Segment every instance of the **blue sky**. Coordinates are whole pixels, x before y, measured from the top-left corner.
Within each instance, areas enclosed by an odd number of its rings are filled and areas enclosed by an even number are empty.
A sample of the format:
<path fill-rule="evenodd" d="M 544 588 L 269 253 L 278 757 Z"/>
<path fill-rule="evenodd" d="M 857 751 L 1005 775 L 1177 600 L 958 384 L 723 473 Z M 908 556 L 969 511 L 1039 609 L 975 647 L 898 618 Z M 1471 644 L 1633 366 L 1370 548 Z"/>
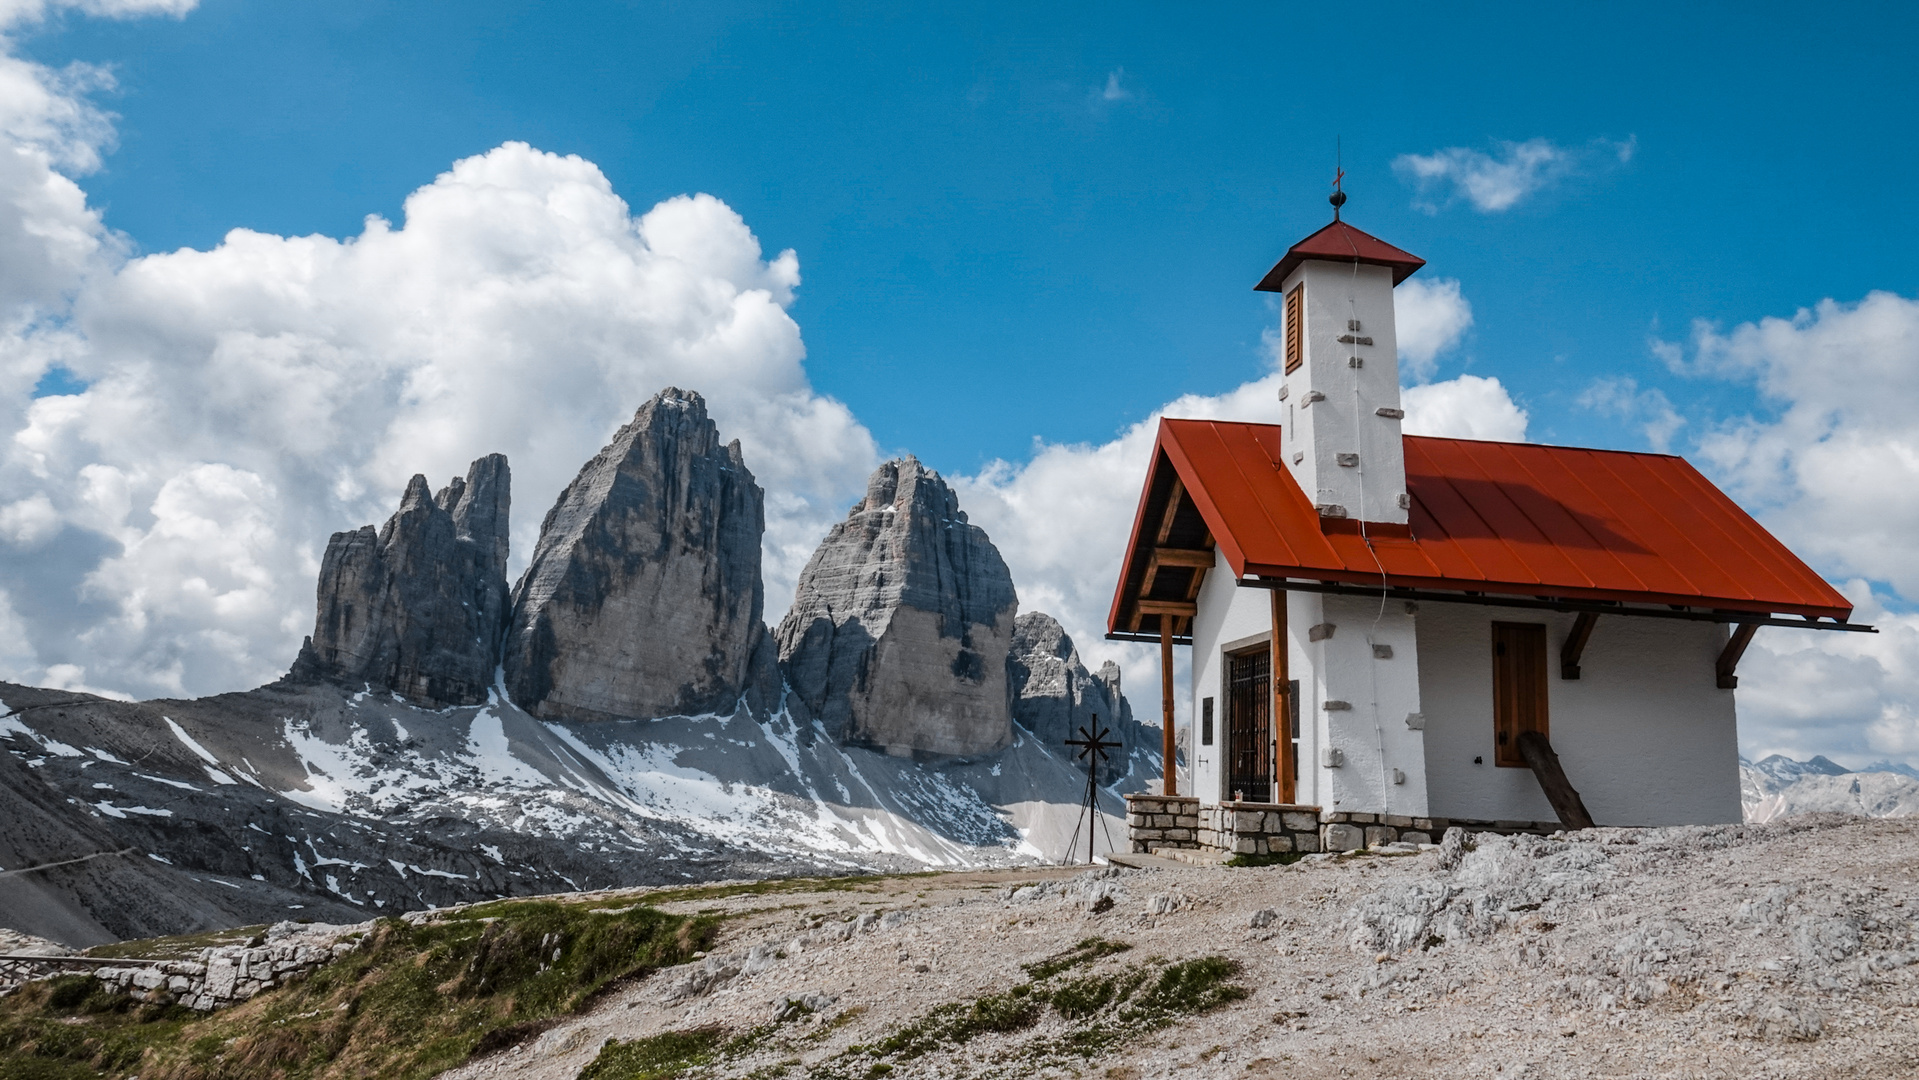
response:
<path fill-rule="evenodd" d="M 955 471 L 1026 454 L 1031 439 L 1101 441 L 1180 392 L 1221 393 L 1258 373 L 1267 306 L 1249 287 L 1289 244 L 1322 223 L 1336 140 L 1343 142 L 1353 222 L 1428 259 L 1428 274 L 1460 279 L 1475 327 L 1439 370 L 1497 375 L 1532 415 L 1535 440 L 1641 448 L 1638 428 L 1576 404 L 1592 379 L 1623 375 L 1665 390 L 1693 432 L 1756 407 L 1748 384 L 1673 376 L 1647 347 L 1653 335 L 1681 341 L 1696 318 L 1727 325 L 1880 289 L 1918 293 L 1910 106 L 1919 98 L 1912 15 L 1894 6 L 1645 5 L 1570 12 L 1553 5 L 1436 7 L 1070 5 L 900 11 L 897 5 L 375 3 L 279 4 L 210 0 L 182 20 L 59 18 L 23 37 L 22 52 L 54 67 L 74 60 L 112 65 L 119 141 L 87 193 L 142 251 L 214 246 L 229 227 L 350 236 L 369 212 L 397 219 L 402 198 L 456 160 L 514 138 L 597 162 L 636 212 L 678 192 L 711 192 L 740 212 L 769 250 L 796 249 L 804 278 L 796 306 L 814 386 L 848 403 L 881 442 Z M 1576 158 L 1568 172 L 1500 213 L 1457 199 L 1423 210 L 1396 157 L 1546 138 Z M 1629 162 L 1606 151 L 1630 140 Z"/>
<path fill-rule="evenodd" d="M 669 383 L 702 391 L 767 492 L 767 617 L 777 620 L 808 557 L 884 455 L 910 450 L 949 476 L 1011 566 L 1023 608 L 1055 614 L 1092 664 L 1115 658 L 1136 686 L 1157 663 L 1145 648 L 1100 640 L 1156 412 L 1276 419 L 1263 336 L 1274 314 L 1252 285 L 1289 245 L 1322 225 L 1338 146 L 1355 224 L 1429 260 L 1399 296 L 1404 353 L 1414 304 L 1426 304 L 1431 370 L 1406 365 L 1408 430 L 1684 453 L 1885 629 L 1879 636 L 1766 630 L 1741 666 L 1741 739 L 1748 754 L 1919 759 L 1919 298 L 1915 16 L 1895 6 L 1008 5 L 996 8 L 715 4 L 298 4 L 208 0 L 0 0 L 0 679 L 153 698 L 246 689 L 280 674 L 312 621 L 312 582 L 330 532 L 384 519 L 414 471 L 442 479 L 491 450 L 513 459 L 515 559 L 530 551 L 543 507 L 641 401 Z"/>

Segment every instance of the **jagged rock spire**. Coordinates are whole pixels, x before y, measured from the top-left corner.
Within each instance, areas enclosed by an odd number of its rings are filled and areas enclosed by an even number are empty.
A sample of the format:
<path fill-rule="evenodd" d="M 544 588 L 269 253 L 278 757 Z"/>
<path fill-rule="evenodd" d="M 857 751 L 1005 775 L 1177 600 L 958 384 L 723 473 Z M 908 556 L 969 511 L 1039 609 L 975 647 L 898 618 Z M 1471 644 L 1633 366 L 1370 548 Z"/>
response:
<path fill-rule="evenodd" d="M 435 497 L 421 474 L 411 478 L 397 513 L 377 532 L 372 527 L 332 534 L 318 582 L 316 626 L 295 662 L 291 677 L 300 680 L 327 679 L 388 689 L 414 701 L 445 706 L 483 703 L 496 666 L 506 607 L 510 473 L 506 457 L 495 453 L 474 461 L 465 478 L 455 478 Z"/>
<path fill-rule="evenodd" d="M 1133 753 L 1142 747 L 1143 734 L 1120 687 L 1120 668 L 1109 659 L 1096 673 L 1088 670 L 1062 626 L 1051 616 L 1041 611 L 1018 615 L 1008 661 L 1015 722 L 1032 733 L 1042 744 L 1061 752 L 1067 738 L 1077 738 L 1081 725 L 1097 736 L 1103 727 L 1122 746 L 1110 752 L 1098 774 L 1101 784 L 1110 783 L 1128 772 Z"/>
<path fill-rule="evenodd" d="M 794 604 L 777 630 L 781 662 L 795 694 L 841 741 L 906 754 L 972 755 L 1001 748 L 1012 738 L 1005 664 L 1018 601 L 1007 566 L 983 530 L 968 523 L 950 486 L 911 456 L 883 464 L 869 478 L 867 495 L 828 535 L 802 572 Z"/>
<path fill-rule="evenodd" d="M 507 686 L 516 704 L 541 717 L 595 720 L 733 711 L 744 694 L 754 706 L 778 701 L 777 670 L 764 625 L 761 540 L 764 529 L 763 494 L 745 464 L 738 441 L 723 443 L 700 394 L 669 387 L 648 401 L 564 490 L 545 519 L 529 568 L 516 586 L 503 661 Z"/>

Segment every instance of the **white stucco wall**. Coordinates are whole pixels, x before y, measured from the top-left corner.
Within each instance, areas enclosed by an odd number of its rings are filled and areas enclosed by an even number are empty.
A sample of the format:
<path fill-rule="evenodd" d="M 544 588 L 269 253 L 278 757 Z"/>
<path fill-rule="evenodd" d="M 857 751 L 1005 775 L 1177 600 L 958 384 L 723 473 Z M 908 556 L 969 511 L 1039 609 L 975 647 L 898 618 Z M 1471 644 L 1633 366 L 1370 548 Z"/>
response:
<path fill-rule="evenodd" d="M 1288 469 L 1314 504 L 1343 506 L 1349 518 L 1406 524 L 1409 512 L 1397 504 L 1406 489 L 1400 420 L 1377 415 L 1377 409 L 1401 407 L 1391 269 L 1308 260 L 1283 283 L 1285 291 L 1305 282 L 1304 365 L 1285 377 L 1286 397 L 1281 403 L 1282 445 Z M 1370 337 L 1371 345 L 1338 343 L 1338 336 Z M 1339 466 L 1340 453 L 1358 454 L 1358 466 Z M 1349 366 L 1353 356 L 1362 358 L 1362 367 Z M 1349 320 L 1361 323 L 1359 331 L 1349 331 Z"/>
<path fill-rule="evenodd" d="M 1296 801 L 1324 807 L 1425 816 L 1428 812 L 1423 734 L 1406 726 L 1406 715 L 1419 711 L 1419 663 L 1414 621 L 1401 602 L 1390 602 L 1383 613 L 1376 601 L 1295 592 L 1288 594 L 1289 675 L 1300 682 L 1301 733 Z M 1226 655 L 1271 641 L 1270 593 L 1264 589 L 1238 587 L 1222 558 L 1201 589 L 1195 621 L 1190 704 L 1194 735 L 1193 793 L 1209 804 L 1231 796 L 1225 789 L 1227 752 Z M 1200 744 L 1204 698 L 1214 699 L 1214 744 Z M 1328 623 L 1335 627 L 1332 637 L 1310 642 L 1311 627 Z M 1324 763 L 1322 748 L 1338 746 L 1343 760 L 1331 768 Z M 1346 701 L 1352 708 L 1327 711 L 1327 701 Z M 1374 643 L 1391 648 L 1391 658 L 1376 657 Z"/>
<path fill-rule="evenodd" d="M 1416 621 L 1402 601 L 1298 593 L 1293 603 L 1318 613 L 1300 621 L 1298 632 L 1304 641 L 1314 623 L 1331 625 L 1333 635 L 1308 646 L 1312 683 L 1302 677 L 1302 708 L 1312 708 L 1322 746 L 1338 749 L 1342 762 L 1330 766 L 1317 750 L 1307 762 L 1315 776 L 1313 802 L 1325 809 L 1427 816 L 1429 812 L 1424 734 L 1407 726 L 1407 715 L 1421 711 L 1420 645 L 1416 638 Z M 1350 708 L 1329 711 L 1328 701 L 1345 702 Z M 1379 656 L 1375 645 L 1391 651 L 1391 657 Z"/>
<path fill-rule="evenodd" d="M 1576 617 L 1571 614 L 1426 602 L 1418 609 L 1419 678 L 1430 811 L 1435 817 L 1551 821 L 1556 817 L 1530 769 L 1494 767 L 1491 636 L 1492 621 L 1543 623 L 1548 627 L 1548 700 L 1550 740 L 1568 778 L 1599 825 L 1666 825 L 1734 822 L 1741 820 L 1734 693 L 1715 688 L 1714 664 L 1728 632 L 1720 623 L 1601 616 L 1585 649 L 1580 680 L 1559 679 L 1559 652 Z"/>

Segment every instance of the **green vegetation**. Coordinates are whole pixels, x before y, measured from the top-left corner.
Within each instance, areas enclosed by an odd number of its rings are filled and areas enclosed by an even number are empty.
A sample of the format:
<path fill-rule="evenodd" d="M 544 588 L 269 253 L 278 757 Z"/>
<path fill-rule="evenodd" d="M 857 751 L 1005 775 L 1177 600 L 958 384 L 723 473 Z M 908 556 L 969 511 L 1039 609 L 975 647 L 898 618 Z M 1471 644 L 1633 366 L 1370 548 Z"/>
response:
<path fill-rule="evenodd" d="M 87 956 L 103 958 L 171 959 L 191 959 L 203 948 L 246 944 L 266 930 L 266 925 L 257 925 L 203 933 L 119 942 L 96 946 L 84 951 Z"/>
<path fill-rule="evenodd" d="M 722 1027 L 705 1027 L 683 1032 L 669 1031 L 638 1039 L 624 1041 L 609 1039 L 594 1060 L 579 1075 L 578 1080 L 674 1080 L 692 1070 L 732 1059 L 762 1048 L 782 1024 L 812 1014 L 814 1010 L 792 1000 L 775 1021 L 760 1025 L 728 1040 Z M 757 1080 L 779 1076 L 799 1061 L 795 1059 L 756 1070 L 750 1075 Z M 862 1010 L 852 1009 L 841 1019 L 848 1019 Z"/>
<path fill-rule="evenodd" d="M 982 997 L 971 1002 L 955 1002 L 938 1006 L 920 1018 L 900 1028 L 872 1047 L 855 1047 L 847 1053 L 864 1053 L 877 1058 L 889 1058 L 896 1062 L 909 1061 L 941 1047 L 961 1045 L 982 1034 L 1015 1032 L 1030 1027 L 1040 1019 L 1046 1001 L 1043 997 L 1036 999 L 1022 985 L 1007 993 Z M 879 1060 L 874 1067 L 884 1066 L 890 1071 L 891 1063 Z"/>
<path fill-rule="evenodd" d="M 673 1080 L 692 1068 L 713 1063 L 725 1034 L 720 1028 L 701 1028 L 685 1032 L 667 1032 L 644 1038 L 626 1041 L 609 1040 L 598 1056 L 579 1075 L 578 1080 Z"/>
<path fill-rule="evenodd" d="M 1023 966 L 1023 970 L 1035 981 L 1048 979 L 1074 967 L 1095 961 L 1104 957 L 1129 950 L 1131 946 L 1125 943 L 1112 941 L 1095 936 L 1083 939 L 1070 949 L 1053 957 Z"/>
<path fill-rule="evenodd" d="M 65 975 L 46 982 L 28 984 L 0 1001 L 0 1075 L 21 1080 L 75 1080 L 130 1074 L 150 1048 L 175 1044 L 196 1014 L 176 1006 L 144 1005 L 123 994 L 109 993 L 91 975 Z"/>
<path fill-rule="evenodd" d="M 0 1000 L 0 1073 L 54 1078 L 140 1075 L 145 1080 L 331 1080 L 344 1077 L 423 1078 L 487 1051 L 515 1044 L 579 1010 L 612 983 L 686 960 L 709 944 L 719 921 L 711 916 L 674 916 L 643 905 L 594 915 L 595 902 L 503 901 L 460 910 L 425 926 L 387 918 L 361 941 L 358 949 L 291 985 L 265 993 L 245 1005 L 203 1017 L 176 1006 L 144 1005 L 123 994 L 108 994 L 84 975 L 35 985 Z"/>
<path fill-rule="evenodd" d="M 1049 1009 L 1069 1024 L 1065 1033 L 1031 1040 L 1001 1056 L 1013 1075 L 1023 1075 L 1040 1068 L 1088 1059 L 1128 1039 L 1248 996 L 1245 989 L 1230 982 L 1240 969 L 1236 962 L 1216 956 L 1169 964 L 1156 958 L 1103 973 L 1095 972 L 1061 982 L 1055 981 L 1061 973 L 1127 950 L 1130 946 L 1095 937 L 1083 940 L 1069 950 L 1024 968 L 1033 979 L 999 994 L 942 1005 L 901 1026 L 876 1043 L 854 1046 L 810 1071 L 811 1080 L 872 1080 L 937 1049 L 957 1048 L 982 1035 L 1019 1033 L 1040 1024 Z"/>

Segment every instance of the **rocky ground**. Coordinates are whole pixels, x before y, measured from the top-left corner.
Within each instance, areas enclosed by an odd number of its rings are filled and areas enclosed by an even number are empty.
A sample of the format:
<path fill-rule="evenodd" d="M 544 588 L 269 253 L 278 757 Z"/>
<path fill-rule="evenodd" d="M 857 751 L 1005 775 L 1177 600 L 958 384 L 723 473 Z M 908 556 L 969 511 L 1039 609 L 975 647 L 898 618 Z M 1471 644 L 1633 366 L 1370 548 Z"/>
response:
<path fill-rule="evenodd" d="M 888 879 L 877 886 L 689 901 L 676 906 L 735 915 L 704 962 L 663 971 L 604 997 L 590 1012 L 519 1046 L 445 1075 L 574 1080 L 612 1038 L 671 1060 L 674 1045 L 705 1046 L 699 1076 L 809 1077 L 1099 1075 L 1121 1080 L 1155 1077 L 1523 1076 L 1894 1077 L 1919 1071 L 1919 828 L 1908 822 L 1818 817 L 1764 825 L 1595 831 L 1570 838 L 1485 838 L 1415 853 L 1312 858 L 1288 867 L 974 872 Z M 1180 1010 L 1233 994 L 1146 1003 L 1171 966 L 1192 974 L 1214 955 L 1231 963 L 1205 968 L 1245 994 L 1198 1014 Z"/>

